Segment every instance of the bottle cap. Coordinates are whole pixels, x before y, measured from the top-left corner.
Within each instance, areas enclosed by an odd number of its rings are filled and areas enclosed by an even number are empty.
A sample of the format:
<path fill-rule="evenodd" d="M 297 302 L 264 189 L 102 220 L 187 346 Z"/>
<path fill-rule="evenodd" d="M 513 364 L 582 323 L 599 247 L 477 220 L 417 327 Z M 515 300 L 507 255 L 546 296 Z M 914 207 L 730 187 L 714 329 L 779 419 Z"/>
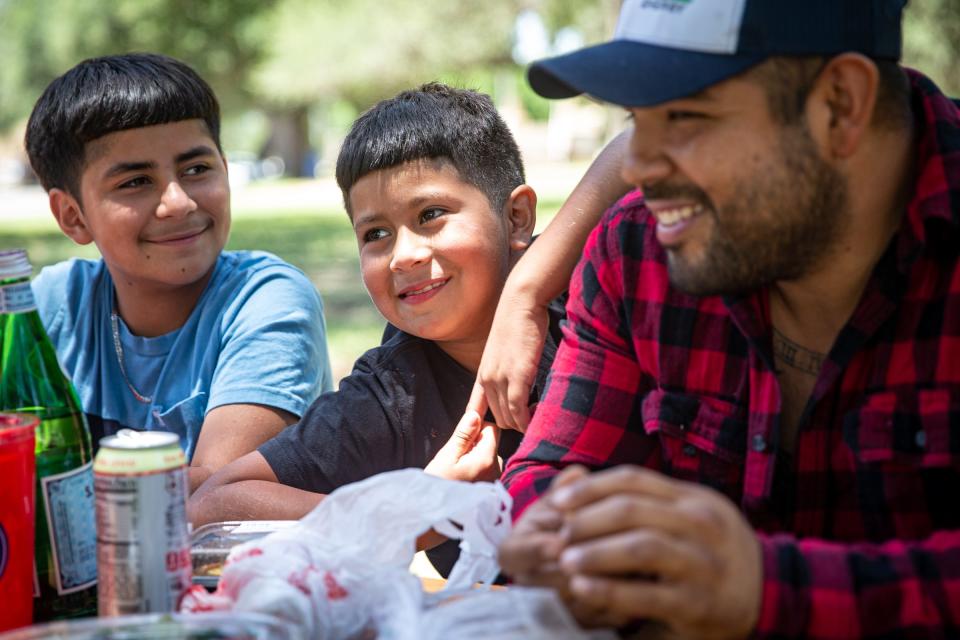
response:
<path fill-rule="evenodd" d="M 25 249 L 0 250 L 0 280 L 28 277 L 32 276 L 32 268 L 27 253 Z"/>

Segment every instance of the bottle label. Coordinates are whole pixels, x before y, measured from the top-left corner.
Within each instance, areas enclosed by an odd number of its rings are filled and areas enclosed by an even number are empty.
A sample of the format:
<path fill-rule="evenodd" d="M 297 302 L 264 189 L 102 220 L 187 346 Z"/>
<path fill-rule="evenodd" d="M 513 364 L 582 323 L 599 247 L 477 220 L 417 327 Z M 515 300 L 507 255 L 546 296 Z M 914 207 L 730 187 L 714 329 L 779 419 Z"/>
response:
<path fill-rule="evenodd" d="M 62 595 L 85 589 L 97 583 L 95 509 L 92 462 L 64 473 L 47 476 L 41 479 L 44 504 L 47 515 L 48 528 L 56 573 L 58 594 Z"/>
<path fill-rule="evenodd" d="M 32 311 L 36 309 L 35 299 L 29 282 L 20 282 L 13 284 L 0 286 L 0 314 L 7 313 L 23 313 Z"/>

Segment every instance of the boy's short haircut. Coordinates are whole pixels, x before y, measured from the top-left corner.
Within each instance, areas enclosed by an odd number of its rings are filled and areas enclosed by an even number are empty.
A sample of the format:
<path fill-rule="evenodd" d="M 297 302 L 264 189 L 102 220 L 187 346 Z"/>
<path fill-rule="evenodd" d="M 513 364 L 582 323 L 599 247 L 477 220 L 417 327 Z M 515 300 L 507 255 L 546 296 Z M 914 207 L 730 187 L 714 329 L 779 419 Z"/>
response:
<path fill-rule="evenodd" d="M 191 68 L 178 60 L 158 54 L 135 53 L 89 59 L 80 63 L 52 82 L 37 101 L 28 122 L 25 143 L 32 167 L 46 191 L 55 188 L 64 189 L 80 201 L 80 179 L 85 162 L 85 149 L 87 143 L 114 132 L 193 119 L 203 119 L 212 139 L 220 151 L 220 119 L 219 104 L 211 87 Z"/>
<path fill-rule="evenodd" d="M 348 213 L 352 214 L 348 193 L 356 182 L 369 173 L 398 166 L 406 162 L 423 159 L 442 159 L 451 162 L 463 180 L 473 185 L 485 194 L 492 208 L 499 212 L 513 190 L 525 182 L 524 170 L 519 150 L 509 129 L 498 113 L 489 96 L 475 91 L 455 88 L 439 83 L 428 83 L 416 89 L 403 92 L 392 98 L 380 102 L 360 116 L 354 123 L 343 144 L 337 160 L 336 176 Z"/>

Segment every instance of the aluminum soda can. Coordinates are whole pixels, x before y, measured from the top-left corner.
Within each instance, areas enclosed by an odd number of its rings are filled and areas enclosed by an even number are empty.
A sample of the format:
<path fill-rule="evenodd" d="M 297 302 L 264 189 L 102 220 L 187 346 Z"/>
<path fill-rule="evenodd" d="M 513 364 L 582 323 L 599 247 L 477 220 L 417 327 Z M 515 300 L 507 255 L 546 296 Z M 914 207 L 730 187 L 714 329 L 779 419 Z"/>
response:
<path fill-rule="evenodd" d="M 116 435 L 103 438 L 94 461 L 94 479 L 97 531 L 98 609 L 100 617 L 140 613 L 163 613 L 175 610 L 183 593 L 191 586 L 190 540 L 186 515 L 187 481 L 185 456 L 176 434 L 156 431 L 141 432 L 125 429 Z"/>

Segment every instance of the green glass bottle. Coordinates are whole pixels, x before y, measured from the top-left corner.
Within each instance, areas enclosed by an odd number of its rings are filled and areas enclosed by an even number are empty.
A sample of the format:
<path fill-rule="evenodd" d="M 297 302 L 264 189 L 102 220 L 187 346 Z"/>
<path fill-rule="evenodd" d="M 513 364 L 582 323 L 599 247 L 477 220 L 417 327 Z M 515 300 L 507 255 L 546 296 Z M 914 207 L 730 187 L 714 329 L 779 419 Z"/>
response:
<path fill-rule="evenodd" d="M 91 436 L 75 390 L 59 363 L 55 350 L 41 322 L 30 286 L 31 265 L 24 250 L 0 250 L 0 411 L 31 413 L 41 418 L 36 433 L 36 530 L 34 602 L 34 621 L 96 615 L 96 532 L 95 527 Z"/>

